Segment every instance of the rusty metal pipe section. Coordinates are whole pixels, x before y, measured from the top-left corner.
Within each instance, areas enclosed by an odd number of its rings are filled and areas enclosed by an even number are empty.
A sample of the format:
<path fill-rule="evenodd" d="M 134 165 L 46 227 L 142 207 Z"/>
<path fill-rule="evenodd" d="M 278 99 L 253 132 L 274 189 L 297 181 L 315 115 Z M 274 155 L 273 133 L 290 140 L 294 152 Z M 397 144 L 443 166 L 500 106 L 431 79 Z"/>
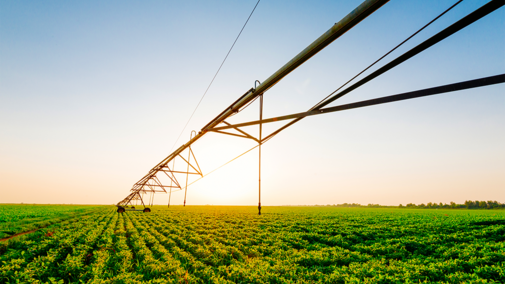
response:
<path fill-rule="evenodd" d="M 141 179 L 133 186 L 132 191 L 141 190 L 147 181 L 167 164 L 199 139 L 210 130 L 241 109 L 258 96 L 262 94 L 273 86 L 287 75 L 294 70 L 346 32 L 390 0 L 365 0 L 364 2 L 333 26 L 327 31 L 267 79 L 260 84 L 255 90 L 253 88 L 248 91 L 209 123 L 202 128 L 200 132 L 186 143 L 182 145 L 167 157 L 155 166 Z"/>

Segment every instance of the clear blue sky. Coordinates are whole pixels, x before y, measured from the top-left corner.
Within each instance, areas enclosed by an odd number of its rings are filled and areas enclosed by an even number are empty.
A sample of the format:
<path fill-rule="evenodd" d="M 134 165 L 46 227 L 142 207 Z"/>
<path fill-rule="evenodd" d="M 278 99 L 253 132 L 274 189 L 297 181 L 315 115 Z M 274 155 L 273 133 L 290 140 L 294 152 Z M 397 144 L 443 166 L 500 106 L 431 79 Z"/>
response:
<path fill-rule="evenodd" d="M 247 1 L 1 1 L 0 9 L 0 202 L 51 203 L 115 203 L 127 195 L 132 185 L 167 155 L 256 2 Z M 429 202 L 463 202 L 468 199 L 505 201 L 505 88 L 505 84 L 308 118 L 285 131 L 263 146 L 263 205 L 359 203 L 399 204 Z M 198 130 L 254 84 L 254 80 L 263 81 L 362 2 L 360 1 L 276 1 L 262 0 L 213 85 L 176 146 L 188 141 L 190 129 Z M 388 3 L 265 93 L 264 118 L 305 111 L 451 5 L 457 1 L 396 1 Z M 505 8 L 500 9 L 341 99 L 333 105 L 505 73 Z M 257 204 L 257 152 L 253 152 L 201 180 L 189 189 L 188 204 Z M 244 139 L 210 134 L 196 144 L 194 149 L 203 171 L 208 172 L 255 144 Z M 487 2 L 466 0 L 385 60 L 389 61 Z M 230 121 L 235 122 L 257 119 L 257 104 Z M 183 194 L 173 195 L 173 204 L 182 204 Z M 159 194 L 155 202 L 165 204 L 168 197 Z M 278 125 L 268 125 L 266 132 L 273 130 Z"/>

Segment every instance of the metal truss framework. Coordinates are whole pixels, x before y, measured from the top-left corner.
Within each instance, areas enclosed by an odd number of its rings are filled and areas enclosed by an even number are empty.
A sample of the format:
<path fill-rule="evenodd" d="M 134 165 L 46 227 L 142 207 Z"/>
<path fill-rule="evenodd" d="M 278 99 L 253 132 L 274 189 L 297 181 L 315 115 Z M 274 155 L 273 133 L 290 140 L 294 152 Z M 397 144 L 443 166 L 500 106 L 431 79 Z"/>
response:
<path fill-rule="evenodd" d="M 316 115 L 404 100 L 450 92 L 502 83 L 505 83 L 505 74 L 456 83 L 379 98 L 331 107 L 325 107 L 336 100 L 432 46 L 501 7 L 505 4 L 505 0 L 493 0 L 458 21 L 370 74 L 339 93 L 333 94 L 311 108 L 306 112 L 270 118 L 263 119 L 263 94 L 280 80 L 366 17 L 388 2 L 388 0 L 366 0 L 359 6 L 280 69 L 257 87 L 252 88 L 201 129 L 198 133 L 192 131 L 190 141 L 180 147 L 149 171 L 144 177 L 134 184 L 129 195 L 117 204 L 119 212 L 124 212 L 126 207 L 133 204 L 132 202 L 140 200 L 146 209 L 142 195 L 146 193 L 151 193 L 150 206 L 155 192 L 162 192 L 167 193 L 166 189 L 169 189 L 169 204 L 173 188 L 184 190 L 174 174 L 186 174 L 186 181 L 184 203 L 186 205 L 188 178 L 190 174 L 204 176 L 190 146 L 208 132 L 223 134 L 252 140 L 258 143 L 259 153 L 259 193 L 258 212 L 261 216 L 261 145 L 288 127 L 308 116 Z M 224 120 L 239 112 L 254 102 L 259 97 L 259 120 L 235 124 L 230 124 Z M 263 138 L 262 124 L 281 121 L 292 120 Z M 259 134 L 258 139 L 240 128 L 253 125 L 259 125 Z M 175 169 L 175 158 L 181 158 L 187 167 L 185 171 Z M 164 185 L 160 176 L 168 177 L 171 185 Z M 187 160 L 180 155 L 187 150 Z M 235 134 L 225 130 L 236 130 Z M 191 163 L 191 159 L 195 162 L 196 167 Z M 172 161 L 172 167 L 167 166 Z"/>
<path fill-rule="evenodd" d="M 186 183 L 185 188 L 187 193 L 188 179 L 190 175 L 198 175 L 203 177 L 202 172 L 190 145 L 187 148 L 187 159 L 184 158 L 181 152 L 165 163 L 160 165 L 156 169 L 152 169 L 147 175 L 134 184 L 129 195 L 117 204 L 118 207 L 123 208 L 123 213 L 125 207 L 131 206 L 134 210 L 134 202 L 140 201 L 144 208 L 147 208 L 144 202 L 143 194 L 150 194 L 149 205 L 153 206 L 154 193 L 158 192 L 163 193 L 169 193 L 171 198 L 172 189 L 175 188 L 180 190 L 184 190 L 176 176 L 182 174 L 186 176 Z M 185 170 L 176 170 L 175 163 L 176 158 L 178 158 L 184 162 L 187 166 Z M 196 131 L 192 131 L 191 136 L 196 135 Z M 172 162 L 172 168 L 168 165 L 171 160 Z M 164 184 L 169 181 L 170 185 Z M 184 204 L 186 203 L 186 195 L 185 197 Z M 194 165 L 192 162 L 193 159 Z"/>

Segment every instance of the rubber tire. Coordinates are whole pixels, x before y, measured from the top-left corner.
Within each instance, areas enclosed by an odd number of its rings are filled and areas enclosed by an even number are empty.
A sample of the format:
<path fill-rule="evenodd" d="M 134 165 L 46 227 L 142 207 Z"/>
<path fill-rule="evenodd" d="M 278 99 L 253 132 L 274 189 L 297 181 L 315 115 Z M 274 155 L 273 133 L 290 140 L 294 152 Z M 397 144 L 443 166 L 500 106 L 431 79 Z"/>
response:
<path fill-rule="evenodd" d="M 122 207 L 119 207 L 117 210 L 118 213 L 124 213 L 125 211 L 126 210 Z"/>
<path fill-rule="evenodd" d="M 133 206 L 130 208 L 133 210 L 136 208 Z"/>
<path fill-rule="evenodd" d="M 146 213 L 152 212 L 151 211 L 151 209 L 149 208 L 144 208 L 143 212 Z"/>

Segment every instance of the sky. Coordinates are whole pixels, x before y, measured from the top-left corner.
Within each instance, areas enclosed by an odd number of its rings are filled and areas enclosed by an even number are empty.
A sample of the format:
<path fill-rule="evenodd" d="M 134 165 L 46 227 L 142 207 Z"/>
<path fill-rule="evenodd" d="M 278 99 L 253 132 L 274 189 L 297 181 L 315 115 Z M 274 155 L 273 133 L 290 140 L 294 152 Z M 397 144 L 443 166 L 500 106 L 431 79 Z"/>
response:
<path fill-rule="evenodd" d="M 179 140 L 181 132 L 257 1 L 0 1 L 0 203 L 115 204 L 126 196 L 134 183 L 175 149 L 189 140 L 191 130 L 199 130 L 254 85 L 255 80 L 263 81 L 361 3 L 355 0 L 321 1 L 262 0 L 259 4 L 211 87 Z M 490 200 L 505 201 L 505 84 L 491 86 L 306 118 L 262 145 L 262 205 L 314 205 L 350 203 L 394 205 L 412 203 Z M 264 118 L 304 112 L 457 1 L 444 0 L 406 1 L 392 0 L 290 74 L 264 94 Z M 505 11 L 503 7 L 331 104 L 336 105 L 505 73 Z M 256 149 L 189 186 L 186 204 L 239 205 L 258 205 L 258 153 Z M 255 141 L 219 134 L 207 134 L 192 147 L 202 171 L 206 174 L 255 145 Z M 464 1 L 371 69 L 366 75 L 468 14 L 489 1 Z M 235 123 L 258 119 L 259 106 L 257 102 L 228 120 Z M 183 192 L 173 192 L 171 204 L 183 204 Z M 156 194 L 155 204 L 167 204 L 168 194 Z M 268 134 L 284 123 L 264 125 L 264 134 Z M 257 126 L 243 129 L 257 136 Z"/>

